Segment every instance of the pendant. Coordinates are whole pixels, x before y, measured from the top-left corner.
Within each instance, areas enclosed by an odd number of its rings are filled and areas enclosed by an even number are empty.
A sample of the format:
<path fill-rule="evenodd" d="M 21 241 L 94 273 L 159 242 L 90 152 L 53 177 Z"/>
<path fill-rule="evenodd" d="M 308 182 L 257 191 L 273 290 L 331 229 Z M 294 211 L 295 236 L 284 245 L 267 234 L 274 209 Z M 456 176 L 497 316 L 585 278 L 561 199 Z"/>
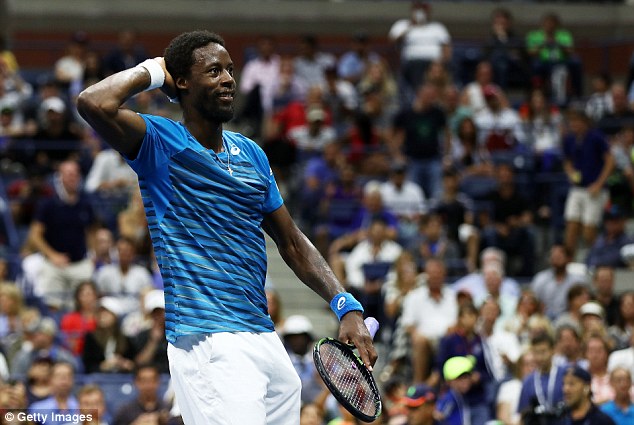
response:
<path fill-rule="evenodd" d="M 231 176 L 233 175 L 233 170 L 229 167 L 228 166 L 228 171 Z"/>

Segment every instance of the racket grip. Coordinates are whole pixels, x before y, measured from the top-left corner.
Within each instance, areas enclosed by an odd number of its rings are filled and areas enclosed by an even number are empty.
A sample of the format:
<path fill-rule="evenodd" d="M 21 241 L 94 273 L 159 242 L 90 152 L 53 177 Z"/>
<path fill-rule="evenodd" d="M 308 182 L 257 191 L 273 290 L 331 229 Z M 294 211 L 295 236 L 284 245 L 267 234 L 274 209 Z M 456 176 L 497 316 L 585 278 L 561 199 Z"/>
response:
<path fill-rule="evenodd" d="M 377 320 L 373 317 L 367 317 L 364 321 L 365 324 L 372 338 L 374 338 L 375 335 L 379 328 L 379 324 Z"/>

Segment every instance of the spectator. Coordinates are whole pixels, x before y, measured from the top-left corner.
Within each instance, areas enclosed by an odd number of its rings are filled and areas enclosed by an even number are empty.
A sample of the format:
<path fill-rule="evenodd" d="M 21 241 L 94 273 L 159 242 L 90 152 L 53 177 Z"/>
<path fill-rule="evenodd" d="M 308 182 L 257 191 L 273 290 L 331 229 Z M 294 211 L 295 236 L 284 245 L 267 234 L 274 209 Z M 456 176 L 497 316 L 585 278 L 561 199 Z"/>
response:
<path fill-rule="evenodd" d="M 563 324 L 571 325 L 574 327 L 579 327 L 581 323 L 581 313 L 580 311 L 581 307 L 591 299 L 590 289 L 585 282 L 581 283 L 574 283 L 569 289 L 567 293 L 567 305 L 566 310 L 559 315 L 554 321 L 554 325 L 556 328 Z"/>
<path fill-rule="evenodd" d="M 123 29 L 118 34 L 117 41 L 117 45 L 107 53 L 103 61 L 106 75 L 110 75 L 132 67 L 138 64 L 148 58 L 147 52 L 143 46 L 138 40 L 138 35 L 134 30 L 128 29 Z"/>
<path fill-rule="evenodd" d="M 29 406 L 29 413 L 35 413 L 44 411 L 57 413 L 62 419 L 65 414 L 74 414 L 80 406 L 76 398 L 72 393 L 75 379 L 74 368 L 71 364 L 62 361 L 54 363 L 51 373 L 51 396 L 41 401 L 35 402 Z M 42 422 L 42 425 L 47 424 L 62 425 L 64 421 L 56 418 L 51 415 L 48 419 Z"/>
<path fill-rule="evenodd" d="M 586 342 L 587 338 L 593 335 L 598 335 L 607 339 L 608 334 L 605 319 L 605 311 L 601 305 L 601 304 L 596 301 L 589 301 L 581 306 L 580 310 L 581 320 L 580 320 L 582 340 Z"/>
<path fill-rule="evenodd" d="M 113 232 L 109 229 L 104 227 L 99 227 L 94 233 L 92 247 L 89 253 L 89 257 L 92 259 L 96 273 L 102 266 L 111 264 L 117 260 L 117 253 L 114 244 Z"/>
<path fill-rule="evenodd" d="M 464 87 L 462 94 L 464 101 L 471 111 L 476 114 L 486 109 L 487 105 L 485 100 L 484 91 L 485 88 L 496 88 L 493 84 L 493 68 L 491 63 L 487 61 L 482 61 L 477 64 L 475 75 L 475 79 Z"/>
<path fill-rule="evenodd" d="M 530 374 L 534 372 L 536 366 L 533 353 L 529 350 L 524 352 L 519 358 L 514 369 L 516 370 L 512 379 L 502 383 L 498 391 L 496 410 L 496 419 L 507 425 L 521 425 L 521 416 L 518 412 L 518 406 L 522 385 L 522 381 Z"/>
<path fill-rule="evenodd" d="M 603 187 L 614 166 L 614 159 L 610 153 L 608 145 L 604 137 L 590 126 L 589 118 L 582 111 L 572 110 L 568 114 L 569 126 L 571 131 L 565 136 L 563 144 L 564 156 L 564 169 L 572 186 L 569 191 L 566 201 L 564 217 L 566 221 L 565 244 L 573 256 L 577 248 L 578 235 L 583 232 L 583 237 L 587 245 L 591 246 L 595 241 L 598 227 L 601 221 L 604 207 L 608 199 L 608 193 Z"/>
<path fill-rule="evenodd" d="M 555 338 L 555 354 L 552 361 L 557 366 L 580 365 L 588 370 L 588 361 L 583 356 L 582 336 L 580 326 L 570 323 L 563 323 L 556 327 Z"/>
<path fill-rule="evenodd" d="M 523 415 L 529 412 L 533 412 L 533 409 L 539 407 L 545 412 L 553 412 L 553 410 L 563 399 L 563 380 L 565 369 L 557 366 L 552 361 L 554 353 L 554 341 L 551 336 L 544 334 L 538 334 L 531 341 L 531 348 L 536 364 L 536 370 L 528 375 L 523 381 L 521 393 L 517 411 Z M 553 425 L 559 422 L 552 422 Z"/>
<path fill-rule="evenodd" d="M 151 243 L 151 238 L 149 232 L 148 226 L 140 190 L 137 188 L 130 193 L 130 197 L 126 208 L 119 212 L 117 216 L 118 232 L 121 237 L 132 239 L 139 255 L 139 260 L 145 264 L 149 264 L 152 250 Z"/>
<path fill-rule="evenodd" d="M 517 35 L 513 26 L 514 24 L 512 13 L 506 8 L 501 7 L 494 9 L 491 15 L 491 33 L 487 41 L 484 54 L 486 58 L 493 66 L 493 72 L 494 82 L 499 85 L 502 89 L 506 89 L 510 85 L 514 85 L 520 87 L 525 87 L 527 82 L 526 55 L 522 38 Z"/>
<path fill-rule="evenodd" d="M 440 340 L 455 323 L 458 316 L 458 307 L 454 292 L 445 284 L 446 270 L 442 261 L 434 259 L 427 262 L 425 266 L 425 272 L 427 276 L 426 285 L 411 290 L 404 299 L 401 321 L 400 325 L 405 329 L 410 338 L 414 382 L 424 382 L 428 377 L 434 356 Z"/>
<path fill-rule="evenodd" d="M 611 92 L 610 94 L 611 79 L 609 75 L 604 73 L 595 75 L 592 79 L 592 93 L 586 102 L 585 109 L 586 114 L 595 122 L 599 122 L 604 116 L 613 111 L 613 100 Z"/>
<path fill-rule="evenodd" d="M 58 328 L 54 320 L 48 317 L 42 317 L 25 329 L 25 340 L 22 344 L 20 349 L 10 360 L 12 376 L 18 378 L 25 377 L 32 363 L 39 358 L 49 358 L 54 362 L 65 362 L 75 370 L 78 369 L 77 361 L 72 353 L 55 340 Z"/>
<path fill-rule="evenodd" d="M 162 374 L 169 374 L 169 367 L 167 355 L 167 348 L 168 344 L 165 335 L 165 306 L 164 291 L 156 289 L 147 293 L 144 298 L 144 309 L 151 319 L 151 323 L 150 328 L 141 331 L 132 341 L 133 348 L 136 354 L 134 359 L 136 364 L 146 364 L 154 366 Z"/>
<path fill-rule="evenodd" d="M 42 292 L 44 302 L 52 309 L 73 308 L 68 304 L 77 285 L 91 278 L 95 266 L 87 256 L 87 245 L 86 238 L 94 223 L 94 214 L 93 209 L 80 188 L 80 173 L 78 163 L 71 161 L 66 161 L 60 165 L 57 176 L 56 197 L 44 201 L 38 210 L 29 232 L 29 241 L 45 258 L 40 274 L 38 287 Z"/>
<path fill-rule="evenodd" d="M 522 346 L 527 345 L 530 339 L 529 336 L 529 329 L 528 324 L 532 317 L 544 317 L 541 313 L 541 304 L 533 292 L 529 289 L 524 289 L 521 294 L 518 301 L 516 310 L 514 314 L 503 322 L 503 329 L 516 335 L 519 339 Z"/>
<path fill-rule="evenodd" d="M 273 111 L 274 113 L 285 108 L 289 103 L 298 101 L 304 97 L 309 87 L 305 86 L 304 81 L 296 74 L 293 58 L 286 56 L 282 56 L 280 60 L 278 81 L 274 88 L 273 99 Z"/>
<path fill-rule="evenodd" d="M 512 149 L 526 142 L 526 136 L 523 131 L 521 120 L 519 115 L 514 109 L 509 106 L 504 94 L 500 89 L 492 85 L 487 85 L 482 90 L 486 107 L 474 114 L 474 120 L 479 132 L 478 137 L 479 143 L 487 148 L 489 152 Z"/>
<path fill-rule="evenodd" d="M 467 116 L 459 121 L 455 136 L 452 141 L 451 166 L 459 172 L 463 182 L 470 180 L 474 177 L 489 177 L 493 175 L 493 165 L 490 154 L 486 146 L 482 145 L 478 139 L 479 135 L 479 131 L 476 124 L 471 116 Z"/>
<path fill-rule="evenodd" d="M 137 395 L 135 399 L 121 406 L 116 413 L 113 421 L 113 425 L 159 425 L 169 417 L 169 406 L 165 404 L 159 394 L 159 390 L 161 382 L 161 377 L 156 367 L 149 365 L 140 365 L 135 368 L 134 373 L 134 385 L 137 391 Z"/>
<path fill-rule="evenodd" d="M 342 137 L 350 129 L 351 119 L 356 111 L 360 109 L 359 98 L 359 93 L 355 86 L 349 81 L 338 76 L 336 67 L 332 66 L 324 70 L 325 83 L 323 87 L 323 99 L 325 104 L 332 115 L 332 126 L 334 127 L 337 137 Z"/>
<path fill-rule="evenodd" d="M 311 322 L 306 316 L 300 315 L 292 315 L 286 318 L 282 332 L 282 338 L 288 354 L 295 369 L 301 380 L 302 384 L 301 398 L 303 403 L 312 403 L 322 391 L 322 386 L 314 365 L 312 359 L 311 344 L 313 340 L 313 327 Z"/>
<path fill-rule="evenodd" d="M 604 229 L 589 249 L 586 261 L 587 266 L 594 268 L 601 266 L 616 268 L 626 268 L 627 266 L 621 255 L 621 248 L 626 245 L 634 243 L 634 238 L 629 236 L 626 232 L 626 217 L 620 207 L 613 205 L 603 213 Z"/>
<path fill-rule="evenodd" d="M 571 423 L 576 422 L 594 424 L 611 425 L 615 425 L 614 421 L 607 415 L 601 411 L 591 399 L 591 376 L 587 371 L 576 365 L 567 368 L 564 379 L 563 384 L 564 401 L 567 408 L 565 418 Z"/>
<path fill-rule="evenodd" d="M 395 261 L 392 272 L 387 277 L 382 289 L 385 295 L 385 305 L 384 309 L 386 318 L 394 324 L 400 319 L 404 300 L 408 294 L 422 284 L 423 277 L 418 272 L 418 268 L 413 256 L 409 251 L 403 251 Z"/>
<path fill-rule="evenodd" d="M 282 302 L 280 297 L 279 292 L 272 288 L 266 288 L 265 290 L 266 294 L 268 311 L 270 317 L 274 324 L 276 332 L 281 335 L 285 320 L 283 313 Z"/>
<path fill-rule="evenodd" d="M 585 340 L 585 352 L 584 357 L 588 362 L 588 371 L 592 378 L 591 383 L 592 399 L 595 404 L 600 405 L 606 402 L 614 399 L 615 393 L 610 384 L 610 378 L 607 368 L 610 349 L 609 342 L 598 334 L 594 334 Z"/>
<path fill-rule="evenodd" d="M 616 367 L 610 374 L 610 384 L 613 388 L 615 394 L 614 399 L 607 402 L 600 407 L 603 412 L 610 416 L 616 425 L 626 425 L 631 424 L 634 419 L 634 404 L 631 397 L 632 379 L 631 372 L 627 369 L 620 367 Z"/>
<path fill-rule="evenodd" d="M 449 152 L 449 134 L 446 127 L 446 115 L 436 104 L 438 96 L 437 90 L 430 83 L 424 83 L 417 91 L 413 102 L 401 109 L 394 119 L 393 128 L 393 136 L 390 142 L 390 150 L 395 160 L 407 160 L 408 166 L 408 178 L 422 187 L 427 198 L 440 198 L 442 187 L 441 183 L 442 173 L 442 155 Z M 427 130 L 421 132 L 422 127 Z"/>
<path fill-rule="evenodd" d="M 31 364 L 26 376 L 26 395 L 29 405 L 35 402 L 43 400 L 47 398 L 51 395 L 51 374 L 53 367 L 53 360 L 47 357 L 41 357 L 35 359 Z"/>
<path fill-rule="evenodd" d="M 150 287 L 145 287 L 141 292 L 139 296 L 139 302 L 140 308 L 126 315 L 121 322 L 121 330 L 123 334 L 130 338 L 134 338 L 141 332 L 151 328 L 153 322 L 151 317 L 145 307 L 145 303 L 146 297 L 155 289 Z"/>
<path fill-rule="evenodd" d="M 377 100 L 376 104 L 380 105 L 380 115 L 374 119 L 378 127 L 382 129 L 387 129 L 399 107 L 398 88 L 396 83 L 385 60 L 384 60 L 369 63 L 363 76 L 357 87 L 358 92 L 363 96 L 370 94 L 374 95 Z"/>
<path fill-rule="evenodd" d="M 618 350 L 611 352 L 608 361 L 608 371 L 613 371 L 617 367 L 623 367 L 630 371 L 630 373 L 634 373 L 634 334 L 633 332 L 631 338 L 630 336 L 629 346 L 626 348 Z"/>
<path fill-rule="evenodd" d="M 326 69 L 331 67 L 336 66 L 336 59 L 332 54 L 319 51 L 319 47 L 317 39 L 314 35 L 305 35 L 300 40 L 299 49 L 299 53 L 294 59 L 295 72 L 306 87 L 323 86 L 325 81 L 325 77 L 324 73 Z"/>
<path fill-rule="evenodd" d="M 602 306 L 605 312 L 605 320 L 608 326 L 612 326 L 616 324 L 619 316 L 619 298 L 614 291 L 615 270 L 611 267 L 601 265 L 594 270 L 594 277 L 593 281 L 594 291 L 594 297 L 598 303 Z"/>
<path fill-rule="evenodd" d="M 432 425 L 436 423 L 434 419 L 434 414 L 436 403 L 436 391 L 431 387 L 424 384 L 419 384 L 410 387 L 407 389 L 406 394 L 403 398 L 403 403 L 407 408 L 407 425 Z"/>
<path fill-rule="evenodd" d="M 0 282 L 0 352 L 5 351 L 19 336 L 22 330 L 21 314 L 24 306 L 23 301 L 23 297 L 19 287 L 16 284 L 7 282 Z"/>
<path fill-rule="evenodd" d="M 564 105 L 568 100 L 568 94 L 566 90 L 568 79 L 571 84 L 572 91 L 571 95 L 578 97 L 582 95 L 582 74 L 581 63 L 574 53 L 574 40 L 572 34 L 567 30 L 562 28 L 559 16 L 554 13 L 547 13 L 542 17 L 541 28 L 529 32 L 526 37 L 526 48 L 532 62 L 531 66 L 533 86 L 548 88 L 549 92 L 558 105 Z"/>
<path fill-rule="evenodd" d="M 66 345 L 74 355 L 81 357 L 84 349 L 84 340 L 86 333 L 94 331 L 97 323 L 96 319 L 98 308 L 99 291 L 93 281 L 87 281 L 82 283 L 76 288 L 74 296 L 75 306 L 74 311 L 64 314 L 61 319 L 60 326 L 60 330 Z"/>
<path fill-rule="evenodd" d="M 97 315 L 97 321 L 95 330 L 86 334 L 85 339 L 84 349 L 82 357 L 85 370 L 88 373 L 100 372 L 111 373 L 130 372 L 133 368 L 134 364 L 132 360 L 132 348 L 130 340 L 122 334 L 118 321 L 118 317 L 120 313 L 120 308 L 119 301 L 112 297 L 102 297 Z"/>
<path fill-rule="evenodd" d="M 106 403 L 105 396 L 102 389 L 97 384 L 87 384 L 78 389 L 77 396 L 80 414 L 83 414 L 86 419 L 78 423 L 81 425 L 108 425 L 107 419 L 108 413 L 106 410 Z M 75 421 L 65 425 L 77 424 L 79 421 Z"/>
<path fill-rule="evenodd" d="M 544 307 L 544 313 L 553 321 L 562 314 L 567 308 L 567 303 L 566 299 L 568 292 L 572 286 L 580 282 L 585 282 L 586 277 L 569 271 L 569 265 L 571 261 L 570 251 L 562 244 L 555 244 L 551 247 L 549 258 L 550 267 L 537 273 L 534 277 L 531 283 L 531 289 Z"/>
<path fill-rule="evenodd" d="M 634 112 L 631 107 L 628 98 L 626 87 L 620 82 L 616 82 L 611 85 L 610 92 L 612 109 L 608 113 L 604 114 L 597 124 L 597 126 L 606 136 L 610 137 L 620 132 L 623 128 L 634 126 Z"/>
<path fill-rule="evenodd" d="M 147 269 L 134 263 L 136 256 L 136 248 L 133 240 L 121 236 L 117 241 L 118 263 L 103 266 L 97 272 L 95 276 L 95 281 L 101 293 L 107 295 L 117 298 L 120 304 L 121 312 L 124 315 L 135 310 L 139 307 L 138 301 L 140 292 L 144 288 L 153 286 L 152 278 Z"/>
<path fill-rule="evenodd" d="M 634 292 L 630 290 L 622 293 L 619 298 L 619 313 L 615 324 L 611 326 L 608 330 L 615 349 L 619 350 L 627 348 L 630 344 L 630 340 L 634 332 Z"/>
<path fill-rule="evenodd" d="M 297 161 L 302 165 L 311 159 L 321 155 L 326 145 L 334 143 L 336 139 L 335 129 L 331 126 L 325 123 L 326 117 L 326 113 L 321 107 L 313 107 L 308 109 L 306 114 L 307 124 L 298 126 L 290 130 L 288 134 L 289 139 L 296 145 L 298 158 Z"/>
<path fill-rule="evenodd" d="M 544 171 L 555 171 L 558 167 L 557 161 L 561 154 L 561 140 L 564 128 L 563 117 L 557 107 L 552 105 L 541 89 L 533 89 L 530 93 L 529 101 L 519 109 L 519 113 L 522 120 L 526 137 L 526 143 L 531 153 L 535 154 L 539 162 L 539 168 Z"/>
<path fill-rule="evenodd" d="M 56 61 L 54 65 L 54 70 L 55 80 L 63 87 L 68 88 L 72 82 L 82 79 L 85 65 L 85 56 L 88 50 L 88 35 L 83 31 L 78 31 L 73 33 L 65 48 L 65 52 L 63 56 Z"/>
<path fill-rule="evenodd" d="M 419 230 L 417 234 L 410 238 L 408 248 L 414 255 L 418 264 L 422 267 L 428 260 L 433 258 L 440 259 L 446 264 L 450 275 L 459 275 L 465 268 L 457 245 L 446 236 L 446 228 L 440 215 L 432 213 L 420 219 Z"/>
<path fill-rule="evenodd" d="M 451 59 L 451 37 L 445 26 L 441 22 L 431 22 L 431 7 L 428 3 L 424 3 L 417 0 L 413 0 L 411 4 L 411 14 L 409 18 L 397 20 L 390 29 L 388 38 L 399 45 L 401 53 L 400 73 L 401 91 L 406 102 L 414 95 L 422 81 L 428 66 L 435 61 L 441 61 L 447 64 Z"/>
<path fill-rule="evenodd" d="M 475 305 L 478 307 L 482 306 L 487 300 L 491 300 L 498 304 L 500 311 L 500 320 L 497 324 L 497 329 L 500 330 L 503 328 L 503 322 L 510 319 L 516 311 L 519 296 L 501 292 L 502 283 L 504 278 L 504 272 L 500 264 L 492 262 L 485 265 L 482 269 L 483 276 L 487 293 L 484 298 L 474 297 Z"/>
<path fill-rule="evenodd" d="M 314 403 L 310 403 L 306 404 L 303 404 L 300 411 L 300 421 L 299 425 L 324 425 L 324 416 L 323 409 L 318 405 Z"/>

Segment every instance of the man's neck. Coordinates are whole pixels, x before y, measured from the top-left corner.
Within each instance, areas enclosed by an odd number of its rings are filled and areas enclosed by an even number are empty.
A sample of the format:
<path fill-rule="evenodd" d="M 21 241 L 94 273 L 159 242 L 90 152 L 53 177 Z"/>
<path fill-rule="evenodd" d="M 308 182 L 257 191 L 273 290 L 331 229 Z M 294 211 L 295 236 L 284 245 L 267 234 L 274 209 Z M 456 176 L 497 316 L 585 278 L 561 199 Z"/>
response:
<path fill-rule="evenodd" d="M 591 407 L 592 406 L 590 401 L 589 400 L 585 400 L 576 408 L 571 411 L 571 416 L 574 420 L 578 420 L 584 418 L 587 414 Z"/>
<path fill-rule="evenodd" d="M 614 401 L 617 406 L 622 409 L 628 409 L 632 404 L 632 402 L 630 398 L 629 393 L 627 393 L 620 395 L 616 394 Z"/>

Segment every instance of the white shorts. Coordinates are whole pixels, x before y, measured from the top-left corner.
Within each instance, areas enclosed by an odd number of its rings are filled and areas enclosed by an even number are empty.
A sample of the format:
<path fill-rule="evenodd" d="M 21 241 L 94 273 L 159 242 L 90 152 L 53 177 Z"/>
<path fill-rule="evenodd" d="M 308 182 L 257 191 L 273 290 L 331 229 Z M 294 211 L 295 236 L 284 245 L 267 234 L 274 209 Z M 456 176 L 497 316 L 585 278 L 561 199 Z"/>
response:
<path fill-rule="evenodd" d="M 185 425 L 299 425 L 301 382 L 280 339 L 275 332 L 257 334 L 257 333 L 240 332 L 236 333 L 216 333 L 209 335 L 202 334 L 179 337 L 175 344 L 168 344 L 169 367 L 176 398 Z"/>
<path fill-rule="evenodd" d="M 598 195 L 594 197 L 590 196 L 586 188 L 575 187 L 571 187 L 566 200 L 564 216 L 567 221 L 578 222 L 588 226 L 598 226 L 601 222 L 603 215 L 603 211 L 609 198 L 608 190 L 601 190 Z"/>

